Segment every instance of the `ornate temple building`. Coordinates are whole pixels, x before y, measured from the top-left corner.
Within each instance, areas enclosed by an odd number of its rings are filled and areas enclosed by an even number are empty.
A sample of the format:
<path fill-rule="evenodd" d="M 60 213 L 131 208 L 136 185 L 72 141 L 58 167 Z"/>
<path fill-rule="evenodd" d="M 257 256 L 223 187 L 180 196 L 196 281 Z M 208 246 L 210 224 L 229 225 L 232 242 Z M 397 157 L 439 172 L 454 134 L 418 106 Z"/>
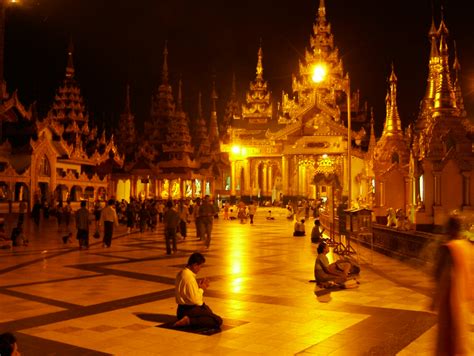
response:
<path fill-rule="evenodd" d="M 113 139 L 107 140 L 104 131 L 100 137 L 96 128 L 90 125 L 89 119 L 75 74 L 72 45 L 69 46 L 65 78 L 55 94 L 54 100 L 45 118 L 39 118 L 34 105 L 27 109 L 20 103 L 16 92 L 10 96 L 4 90 L 0 105 L 1 132 L 0 139 L 0 199 L 3 211 L 17 211 L 20 200 L 27 201 L 30 205 L 36 200 L 45 201 L 78 201 L 84 199 L 103 199 L 111 195 L 110 176 L 113 167 L 123 165 L 123 157 L 118 152 Z"/>
<path fill-rule="evenodd" d="M 371 157 L 375 176 L 376 196 L 374 207 L 377 215 L 384 215 L 385 210 L 389 207 L 403 210 L 408 214 L 410 222 L 418 229 L 430 229 L 442 226 L 448 214 L 455 210 L 467 212 L 472 211 L 473 189 L 472 175 L 474 159 L 472 148 L 474 128 L 465 111 L 460 83 L 460 66 L 456 49 L 451 67 L 449 59 L 448 37 L 449 33 L 443 17 L 437 29 L 433 19 L 429 34 L 431 47 L 428 65 L 428 73 L 426 93 L 421 101 L 419 113 L 415 123 L 402 132 L 396 102 L 396 87 L 397 79 L 393 70 L 390 79 L 390 89 L 387 98 L 387 112 L 384 131 Z"/>
<path fill-rule="evenodd" d="M 133 116 L 130 112 L 130 104 L 128 91 L 124 113 L 121 115 L 118 136 L 124 138 L 123 147 L 127 157 L 126 163 L 123 168 L 115 170 L 112 177 L 117 199 L 124 199 L 128 200 L 131 196 L 143 199 L 149 198 L 168 199 L 192 199 L 206 195 L 214 195 L 217 186 L 222 186 L 222 170 L 227 164 L 226 155 L 220 152 L 220 139 L 218 126 L 216 104 L 217 96 L 214 84 L 211 97 L 212 109 L 208 125 L 203 116 L 201 94 L 199 94 L 198 117 L 192 125 L 194 129 L 191 136 L 190 119 L 183 109 L 182 84 L 180 79 L 178 86 L 177 98 L 175 102 L 172 86 L 169 81 L 168 64 L 167 60 L 168 52 L 165 45 L 162 75 L 162 82 L 152 100 L 150 120 L 145 123 L 145 133 L 139 140 L 128 133 L 134 132 Z"/>
<path fill-rule="evenodd" d="M 268 85 L 263 76 L 263 49 L 259 48 L 257 56 L 256 79 L 251 82 L 240 115 L 232 103 L 227 106 L 226 116 L 231 120 L 227 130 L 228 142 L 224 143 L 222 150 L 229 153 L 231 165 L 229 196 L 246 200 L 255 199 L 261 200 L 280 201 L 335 197 L 339 201 L 343 195 L 356 199 L 361 195 L 365 198 L 371 184 L 365 165 L 365 152 L 359 147 L 365 135 L 364 125 L 368 110 L 360 107 L 358 93 L 352 95 L 348 75 L 345 71 L 326 16 L 325 2 L 321 0 L 310 40 L 310 49 L 306 51 L 305 60 L 299 64 L 299 73 L 293 76 L 291 94 L 283 93 L 281 103 L 274 107 Z M 320 82 L 313 81 L 314 69 L 322 65 L 327 76 Z M 348 123 L 359 127 L 357 132 L 347 127 Z M 352 160 L 348 165 L 348 152 Z"/>
<path fill-rule="evenodd" d="M 8 95 L 3 77 L 3 57 L 0 60 L 0 210 L 14 210 L 20 200 L 76 200 L 114 197 L 127 200 L 131 197 L 168 199 L 195 198 L 208 194 L 219 199 L 283 202 L 322 198 L 330 211 L 347 196 L 351 207 L 368 207 L 379 217 L 385 216 L 388 208 L 401 209 L 416 228 L 427 229 L 442 225 L 446 215 L 454 209 L 470 211 L 474 200 L 473 157 L 472 147 L 474 128 L 465 111 L 460 82 L 460 65 L 454 44 L 454 59 L 450 61 L 449 31 L 443 18 L 437 28 L 433 22 L 428 34 L 431 46 L 428 64 L 427 87 L 415 122 L 403 130 L 397 102 L 398 79 L 393 64 L 388 79 L 385 122 L 381 137 L 377 141 L 374 130 L 375 117 L 360 100 L 358 91 L 352 91 L 349 74 L 345 70 L 327 18 L 324 0 L 320 0 L 309 46 L 291 83 L 291 93 L 284 92 L 277 104 L 264 77 L 264 52 L 261 44 L 257 53 L 256 75 L 240 101 L 234 76 L 229 98 L 222 116 L 218 114 L 217 91 L 213 79 L 209 114 L 203 114 L 202 96 L 199 92 L 196 117 L 191 118 L 183 107 L 183 84 L 180 79 L 174 89 L 169 78 L 167 45 L 163 54 L 162 82 L 152 96 L 150 114 L 140 135 L 131 110 L 130 87 L 126 92 L 124 109 L 119 121 L 115 140 L 91 125 L 75 75 L 72 46 L 69 51 L 65 77 L 46 116 L 40 118 L 34 104 L 25 109 L 15 93 Z"/>

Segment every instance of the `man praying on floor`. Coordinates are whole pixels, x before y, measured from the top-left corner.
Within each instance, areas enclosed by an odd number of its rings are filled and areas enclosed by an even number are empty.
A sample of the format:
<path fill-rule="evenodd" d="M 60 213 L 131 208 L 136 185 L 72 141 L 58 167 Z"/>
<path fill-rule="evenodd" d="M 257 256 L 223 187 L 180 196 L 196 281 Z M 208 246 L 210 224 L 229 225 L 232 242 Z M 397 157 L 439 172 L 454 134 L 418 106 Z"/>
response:
<path fill-rule="evenodd" d="M 198 280 L 196 278 L 197 273 L 201 270 L 202 266 L 205 262 L 205 258 L 201 253 L 195 252 L 189 258 L 186 266 L 177 274 L 175 284 L 175 291 L 176 301 L 178 305 L 177 310 L 177 316 L 178 320 L 174 325 L 175 327 L 192 326 L 198 328 L 219 329 L 222 324 L 222 318 L 212 312 L 212 311 L 203 301 L 203 296 L 204 290 L 208 288 L 209 282 L 206 278 Z"/>

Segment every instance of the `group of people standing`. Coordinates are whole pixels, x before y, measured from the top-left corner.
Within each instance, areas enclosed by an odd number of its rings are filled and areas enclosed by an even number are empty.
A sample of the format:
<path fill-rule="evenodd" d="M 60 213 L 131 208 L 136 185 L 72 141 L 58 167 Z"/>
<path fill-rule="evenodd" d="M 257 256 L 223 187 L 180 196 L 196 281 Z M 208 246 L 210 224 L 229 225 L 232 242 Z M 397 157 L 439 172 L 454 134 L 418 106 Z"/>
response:
<path fill-rule="evenodd" d="M 177 234 L 179 231 L 184 240 L 187 236 L 187 224 L 191 216 L 193 216 L 195 222 L 197 239 L 204 241 L 205 247 L 209 249 L 211 242 L 211 238 L 213 225 L 213 221 L 217 213 L 217 212 L 208 195 L 206 195 L 203 200 L 197 198 L 191 210 L 186 204 L 181 201 L 175 206 L 172 201 L 168 201 L 166 207 L 163 217 L 164 229 L 166 245 L 166 253 L 170 254 L 177 251 Z"/>

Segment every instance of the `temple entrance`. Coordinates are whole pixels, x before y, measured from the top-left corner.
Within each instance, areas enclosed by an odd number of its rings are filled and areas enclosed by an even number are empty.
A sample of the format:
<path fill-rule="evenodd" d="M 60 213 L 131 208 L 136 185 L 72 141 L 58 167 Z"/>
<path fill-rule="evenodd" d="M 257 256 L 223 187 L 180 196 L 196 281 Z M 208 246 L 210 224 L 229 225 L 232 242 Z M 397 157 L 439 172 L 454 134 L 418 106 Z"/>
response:
<path fill-rule="evenodd" d="M 78 186 L 74 186 L 71 188 L 70 201 L 79 201 L 81 200 L 83 195 L 82 188 L 83 187 Z"/>

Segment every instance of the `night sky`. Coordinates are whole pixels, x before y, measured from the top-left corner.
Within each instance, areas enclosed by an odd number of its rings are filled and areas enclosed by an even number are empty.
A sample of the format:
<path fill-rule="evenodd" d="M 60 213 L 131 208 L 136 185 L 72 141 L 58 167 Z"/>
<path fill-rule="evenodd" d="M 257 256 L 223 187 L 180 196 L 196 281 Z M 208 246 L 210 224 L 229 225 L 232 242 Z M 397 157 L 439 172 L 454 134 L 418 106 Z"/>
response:
<path fill-rule="evenodd" d="M 251 1 L 217 0 L 192 1 L 188 0 L 23 0 L 24 5 L 7 8 L 5 56 L 5 75 L 9 91 L 18 89 L 21 100 L 27 105 L 36 99 L 41 114 L 45 113 L 52 102 L 55 90 L 64 77 L 67 45 L 71 36 L 74 42 L 76 75 L 93 121 L 100 125 L 115 126 L 124 104 L 125 86 L 131 84 L 132 109 L 140 125 L 148 116 L 152 91 L 160 84 L 164 42 L 168 39 L 170 79 L 176 91 L 178 78 L 182 77 L 185 110 L 195 118 L 198 90 L 203 92 L 205 112 L 208 116 L 212 73 L 216 74 L 216 85 L 219 97 L 219 117 L 223 114 L 224 102 L 230 94 L 232 72 L 236 74 L 238 91 L 242 100 L 250 80 L 254 80 L 258 46 L 262 38 L 264 77 L 269 83 L 275 101 L 281 101 L 281 90 L 291 91 L 291 73 L 297 73 L 298 62 L 308 45 L 320 0 L 255 0 Z M 431 23 L 433 1 L 435 20 L 439 25 L 440 5 L 444 5 L 445 19 L 452 39 L 456 39 L 460 61 L 464 97 L 469 115 L 474 108 L 474 27 L 471 21 L 471 14 L 459 1 L 403 0 L 392 1 L 368 0 L 326 0 L 327 15 L 346 70 L 350 72 L 352 89 L 360 89 L 361 97 L 374 107 L 377 133 L 381 133 L 385 115 L 386 83 L 392 60 L 399 80 L 398 103 L 404 126 L 414 119 L 426 86 L 429 46 L 427 34 Z"/>

